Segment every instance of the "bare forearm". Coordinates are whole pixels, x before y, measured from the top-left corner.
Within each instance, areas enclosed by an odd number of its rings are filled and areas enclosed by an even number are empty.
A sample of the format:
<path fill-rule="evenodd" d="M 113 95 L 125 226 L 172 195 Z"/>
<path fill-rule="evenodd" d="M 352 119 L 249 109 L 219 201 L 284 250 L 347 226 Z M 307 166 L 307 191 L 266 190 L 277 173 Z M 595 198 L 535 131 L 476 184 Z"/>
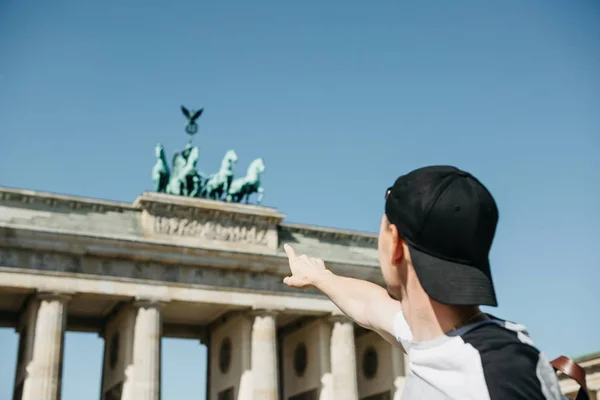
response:
<path fill-rule="evenodd" d="M 370 329 L 374 328 L 368 315 L 369 305 L 381 299 L 389 298 L 387 291 L 381 287 L 373 283 L 367 281 L 335 275 L 331 271 L 326 271 L 314 282 L 314 286 L 330 298 L 342 312 L 352 319 L 358 324 L 366 328 Z"/>
<path fill-rule="evenodd" d="M 310 258 L 305 255 L 297 256 L 293 248 L 286 244 L 284 248 L 289 259 L 292 276 L 284 277 L 284 283 L 289 286 L 302 288 L 310 286 L 314 286 L 330 298 L 342 312 L 352 319 L 358 324 L 368 329 L 374 330 L 393 345 L 398 345 L 394 332 L 394 324 L 397 316 L 401 311 L 401 304 L 390 297 L 386 290 L 379 286 L 370 282 L 356 279 L 337 276 L 327 269 L 323 260 Z"/>

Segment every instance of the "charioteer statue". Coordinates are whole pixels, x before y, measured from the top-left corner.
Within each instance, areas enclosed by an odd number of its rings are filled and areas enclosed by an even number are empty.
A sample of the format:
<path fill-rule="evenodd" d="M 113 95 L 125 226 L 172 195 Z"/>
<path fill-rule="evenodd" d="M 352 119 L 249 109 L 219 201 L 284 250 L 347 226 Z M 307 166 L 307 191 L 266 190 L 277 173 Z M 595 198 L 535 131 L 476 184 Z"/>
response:
<path fill-rule="evenodd" d="M 164 147 L 159 143 L 155 148 L 156 163 L 153 169 L 152 176 L 156 192 L 191 197 L 198 197 L 231 202 L 242 202 L 249 203 L 249 199 L 252 194 L 257 194 L 256 204 L 261 204 L 264 196 L 264 190 L 260 181 L 261 174 L 265 172 L 265 166 L 262 158 L 258 158 L 251 162 L 244 177 L 234 178 L 234 168 L 238 160 L 235 150 L 228 150 L 223 158 L 219 171 L 207 176 L 196 170 L 199 157 L 199 148 L 192 145 L 192 138 L 199 128 L 196 122 L 203 112 L 203 108 L 197 111 L 181 106 L 181 110 L 187 120 L 185 131 L 190 137 L 189 142 L 181 152 L 176 152 L 173 157 L 171 167 L 168 165 Z"/>

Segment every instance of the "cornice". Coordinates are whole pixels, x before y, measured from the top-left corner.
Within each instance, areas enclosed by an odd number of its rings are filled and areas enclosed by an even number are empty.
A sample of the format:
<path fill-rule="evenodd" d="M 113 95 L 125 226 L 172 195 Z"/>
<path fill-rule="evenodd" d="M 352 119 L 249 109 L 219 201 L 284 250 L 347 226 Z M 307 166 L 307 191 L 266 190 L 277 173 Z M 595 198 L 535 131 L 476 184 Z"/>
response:
<path fill-rule="evenodd" d="M 279 230 L 281 231 L 300 234 L 304 236 L 314 238 L 326 242 L 345 244 L 349 243 L 355 246 L 371 248 L 376 248 L 378 235 L 373 233 L 362 232 L 310 225 L 282 222 L 279 226 Z"/>
<path fill-rule="evenodd" d="M 40 206 L 46 209 L 53 209 L 59 211 L 68 210 L 86 212 L 122 212 L 128 210 L 134 211 L 138 208 L 128 203 L 80 197 L 21 189 L 16 189 L 0 187 L 0 204 L 30 207 Z"/>
<path fill-rule="evenodd" d="M 171 195 L 161 193 L 145 192 L 135 200 L 133 204 L 129 203 L 52 193 L 29 190 L 0 187 L 0 204 L 11 206 L 32 208 L 38 206 L 46 210 L 58 210 L 106 212 L 140 211 L 147 210 L 151 211 L 174 212 L 184 215 L 201 215 L 220 216 L 224 214 L 236 214 L 266 219 L 271 223 L 278 223 L 286 216 L 273 208 L 247 204 L 229 203 L 214 200 Z"/>
<path fill-rule="evenodd" d="M 153 213 L 170 213 L 182 214 L 190 216 L 206 215 L 218 218 L 228 214 L 234 214 L 240 216 L 248 217 L 253 216 L 254 220 L 265 219 L 270 223 L 277 224 L 286 216 L 273 208 L 248 204 L 232 203 L 208 199 L 198 198 L 192 198 L 161 193 L 151 192 L 145 192 L 137 198 L 133 204 L 134 208 L 146 210 Z"/>

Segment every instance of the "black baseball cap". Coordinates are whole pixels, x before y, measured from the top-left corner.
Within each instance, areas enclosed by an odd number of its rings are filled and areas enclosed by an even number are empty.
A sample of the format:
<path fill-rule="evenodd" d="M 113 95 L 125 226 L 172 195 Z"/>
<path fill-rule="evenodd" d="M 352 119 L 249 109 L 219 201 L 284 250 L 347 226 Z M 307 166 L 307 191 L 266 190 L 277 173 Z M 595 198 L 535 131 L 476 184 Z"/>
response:
<path fill-rule="evenodd" d="M 385 213 L 389 221 L 397 227 L 400 236 L 408 245 L 414 268 L 422 286 L 429 297 L 443 304 L 452 305 L 482 305 L 497 306 L 497 302 L 490 269 L 489 254 L 495 233 L 498 219 L 498 209 L 490 192 L 472 175 L 452 166 L 429 166 L 420 168 L 398 178 L 394 184 L 386 193 Z"/>

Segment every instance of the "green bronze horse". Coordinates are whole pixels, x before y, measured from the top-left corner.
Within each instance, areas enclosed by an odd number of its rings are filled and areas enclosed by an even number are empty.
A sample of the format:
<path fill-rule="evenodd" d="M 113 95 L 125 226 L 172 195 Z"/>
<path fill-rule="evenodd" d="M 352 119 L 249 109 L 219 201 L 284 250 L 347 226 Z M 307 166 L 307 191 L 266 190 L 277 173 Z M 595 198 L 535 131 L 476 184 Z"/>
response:
<path fill-rule="evenodd" d="M 215 174 L 211 175 L 203 186 L 201 196 L 212 199 L 218 200 L 222 199 L 223 195 L 226 195 L 233 180 L 233 168 L 238 161 L 238 157 L 234 150 L 228 150 L 226 153 L 222 161 L 220 170 Z"/>
<path fill-rule="evenodd" d="M 159 142 L 155 148 L 155 152 L 157 161 L 152 171 L 152 177 L 156 191 L 159 192 L 165 193 L 169 182 L 170 177 L 170 173 L 166 158 L 166 155 L 163 147 Z"/>
<path fill-rule="evenodd" d="M 264 190 L 261 185 L 260 176 L 265 170 L 264 162 L 262 158 L 258 158 L 252 161 L 247 170 L 247 173 L 245 177 L 235 179 L 230 185 L 226 200 L 230 202 L 240 202 L 245 200 L 246 205 L 249 201 L 249 197 L 254 193 L 257 193 L 257 204 L 261 204 L 264 196 Z"/>

